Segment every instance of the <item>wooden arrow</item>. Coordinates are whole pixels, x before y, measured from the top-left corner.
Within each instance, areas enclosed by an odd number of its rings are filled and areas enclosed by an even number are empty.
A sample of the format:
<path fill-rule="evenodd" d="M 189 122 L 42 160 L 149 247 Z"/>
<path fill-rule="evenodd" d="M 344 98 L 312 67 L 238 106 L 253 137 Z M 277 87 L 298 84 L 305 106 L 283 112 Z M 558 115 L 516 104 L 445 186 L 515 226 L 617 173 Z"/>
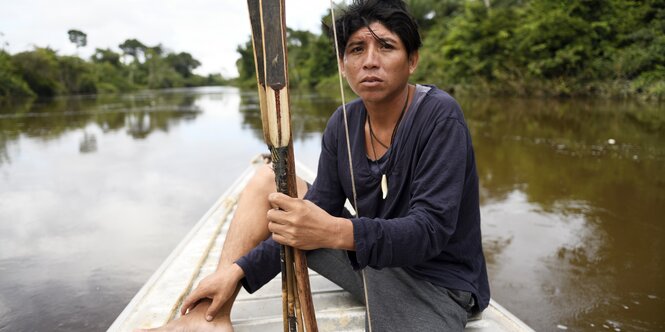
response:
<path fill-rule="evenodd" d="M 297 197 L 297 190 L 290 118 L 286 40 L 286 28 L 284 14 L 284 0 L 248 0 L 249 15 L 252 28 L 252 39 L 264 138 L 271 152 L 277 190 L 292 197 Z M 284 331 L 303 331 L 303 325 L 307 332 L 317 332 L 317 326 L 309 282 L 307 264 L 304 252 L 288 246 L 282 246 L 280 251 L 282 274 L 282 296 L 284 323 Z"/>

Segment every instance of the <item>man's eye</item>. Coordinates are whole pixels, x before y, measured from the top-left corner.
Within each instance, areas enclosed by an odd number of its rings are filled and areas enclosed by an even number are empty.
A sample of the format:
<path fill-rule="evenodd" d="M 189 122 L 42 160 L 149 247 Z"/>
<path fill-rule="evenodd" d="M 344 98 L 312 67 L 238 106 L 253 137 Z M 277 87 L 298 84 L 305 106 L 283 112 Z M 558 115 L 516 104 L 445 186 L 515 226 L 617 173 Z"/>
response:
<path fill-rule="evenodd" d="M 351 48 L 350 52 L 353 53 L 358 53 L 362 51 L 362 47 L 354 47 L 352 48 Z"/>
<path fill-rule="evenodd" d="M 383 49 L 390 50 L 394 49 L 394 46 L 388 43 L 385 43 L 381 45 L 382 50 Z"/>

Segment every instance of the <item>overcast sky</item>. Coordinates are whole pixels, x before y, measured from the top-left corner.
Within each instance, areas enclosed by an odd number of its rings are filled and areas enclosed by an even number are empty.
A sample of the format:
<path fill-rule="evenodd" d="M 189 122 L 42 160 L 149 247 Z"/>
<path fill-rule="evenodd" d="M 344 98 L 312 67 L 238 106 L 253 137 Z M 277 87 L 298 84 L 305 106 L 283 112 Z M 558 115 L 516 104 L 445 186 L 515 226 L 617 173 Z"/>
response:
<path fill-rule="evenodd" d="M 219 72 L 228 77 L 238 75 L 234 64 L 238 56 L 235 51 L 238 45 L 248 40 L 250 29 L 245 0 L 0 0 L 0 47 L 13 54 L 25 50 L 31 50 L 34 46 L 54 48 L 61 55 L 76 55 L 76 47 L 68 39 L 67 31 L 71 29 L 80 30 L 87 34 L 88 45 L 79 51 L 79 56 L 87 58 L 93 53 L 95 48 L 111 48 L 119 53 L 118 45 L 127 39 L 135 38 L 149 46 L 154 46 L 159 43 L 172 52 L 188 52 L 203 64 L 195 72 L 202 74 Z M 290 28 L 320 32 L 320 20 L 329 7 L 329 0 L 286 0 L 286 23 Z"/>

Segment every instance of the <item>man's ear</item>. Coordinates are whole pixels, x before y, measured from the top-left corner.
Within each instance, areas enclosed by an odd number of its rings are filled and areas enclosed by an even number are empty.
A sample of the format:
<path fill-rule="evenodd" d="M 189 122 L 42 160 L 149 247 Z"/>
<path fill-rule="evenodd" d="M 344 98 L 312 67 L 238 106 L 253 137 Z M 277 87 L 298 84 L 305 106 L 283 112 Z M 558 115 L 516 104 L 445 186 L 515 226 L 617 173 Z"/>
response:
<path fill-rule="evenodd" d="M 417 67 L 419 60 L 419 54 L 418 50 L 416 50 L 409 55 L 409 60 L 408 58 L 409 64 L 409 73 L 412 74 L 413 74 Z"/>
<path fill-rule="evenodd" d="M 341 72 L 342 77 L 346 78 L 345 70 L 344 59 L 342 58 L 338 58 L 339 67 Z"/>

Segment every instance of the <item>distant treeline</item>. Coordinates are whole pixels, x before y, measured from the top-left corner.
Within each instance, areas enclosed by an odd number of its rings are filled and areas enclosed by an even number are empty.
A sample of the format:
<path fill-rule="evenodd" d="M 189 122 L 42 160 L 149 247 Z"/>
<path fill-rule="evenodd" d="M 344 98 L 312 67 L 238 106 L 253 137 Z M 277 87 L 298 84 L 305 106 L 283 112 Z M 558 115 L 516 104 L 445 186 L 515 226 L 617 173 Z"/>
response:
<path fill-rule="evenodd" d="M 450 91 L 484 95 L 641 97 L 655 99 L 665 99 L 665 0 L 406 0 L 421 28 L 424 45 L 420 52 L 420 66 L 411 80 L 422 83 L 432 83 Z M 290 86 L 329 89 L 336 85 L 337 69 L 331 42 L 326 33 L 314 34 L 306 31 L 288 30 Z M 237 63 L 240 85 L 254 85 L 255 77 L 251 41 L 237 47 L 241 57 Z M 323 17 L 323 22 L 330 22 L 330 15 Z"/>
<path fill-rule="evenodd" d="M 186 52 L 172 53 L 168 52 L 160 45 L 149 47 L 135 39 L 129 39 L 119 45 L 121 53 L 108 49 L 96 49 L 90 59 L 84 60 L 77 56 L 61 56 L 49 48 L 36 47 L 32 50 L 11 55 L 0 48 L 0 99 L 11 97 L 41 96 L 50 97 L 55 95 L 110 93 L 132 91 L 148 88 L 152 89 L 225 84 L 224 78 L 219 75 L 200 76 L 192 73 L 201 63 Z M 87 45 L 86 34 L 77 30 L 69 30 L 69 39 L 79 48 Z"/>

